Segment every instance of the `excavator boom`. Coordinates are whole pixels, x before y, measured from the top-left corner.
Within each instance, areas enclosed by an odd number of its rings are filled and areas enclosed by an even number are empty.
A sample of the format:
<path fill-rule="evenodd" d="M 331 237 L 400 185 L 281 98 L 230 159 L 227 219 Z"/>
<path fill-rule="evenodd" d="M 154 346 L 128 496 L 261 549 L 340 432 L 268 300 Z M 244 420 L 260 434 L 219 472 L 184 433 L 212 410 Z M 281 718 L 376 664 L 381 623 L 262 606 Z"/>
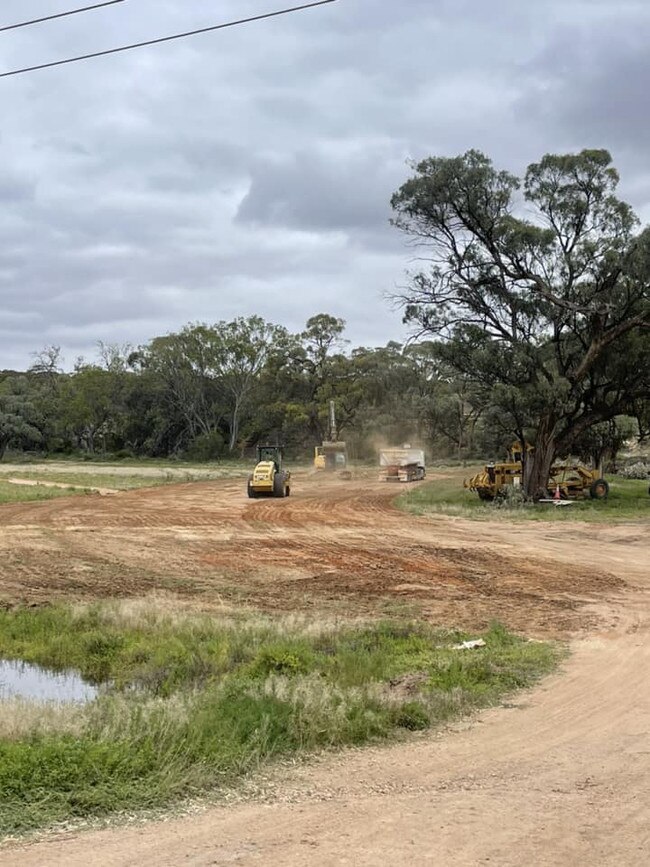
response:
<path fill-rule="evenodd" d="M 342 477 L 351 477 L 347 469 L 348 459 L 346 442 L 338 440 L 338 430 L 336 420 L 335 404 L 334 400 L 329 400 L 328 437 L 320 446 L 315 446 L 314 465 L 316 470 L 338 471 Z"/>

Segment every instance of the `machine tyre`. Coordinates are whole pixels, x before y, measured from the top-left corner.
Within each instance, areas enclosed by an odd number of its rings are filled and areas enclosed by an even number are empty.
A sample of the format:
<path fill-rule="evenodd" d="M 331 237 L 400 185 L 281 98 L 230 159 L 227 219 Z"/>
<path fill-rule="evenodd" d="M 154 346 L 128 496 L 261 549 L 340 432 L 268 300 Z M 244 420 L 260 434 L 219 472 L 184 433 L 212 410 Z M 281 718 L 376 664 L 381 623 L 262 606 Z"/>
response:
<path fill-rule="evenodd" d="M 486 490 L 482 489 L 478 489 L 478 493 L 479 499 L 485 502 L 492 502 L 494 499 L 494 495 L 490 492 Z"/>
<path fill-rule="evenodd" d="M 258 497 L 257 496 L 257 492 L 253 489 L 252 482 L 253 481 L 249 480 L 247 486 L 247 491 L 248 497 L 253 499 Z"/>
<path fill-rule="evenodd" d="M 605 479 L 601 478 L 593 482 L 589 489 L 590 497 L 593 499 L 605 499 L 608 497 L 609 489 L 609 484 Z"/>
<path fill-rule="evenodd" d="M 285 477 L 284 473 L 280 472 L 275 474 L 273 484 L 273 496 L 275 497 L 282 498 L 286 496 L 286 492 Z"/>

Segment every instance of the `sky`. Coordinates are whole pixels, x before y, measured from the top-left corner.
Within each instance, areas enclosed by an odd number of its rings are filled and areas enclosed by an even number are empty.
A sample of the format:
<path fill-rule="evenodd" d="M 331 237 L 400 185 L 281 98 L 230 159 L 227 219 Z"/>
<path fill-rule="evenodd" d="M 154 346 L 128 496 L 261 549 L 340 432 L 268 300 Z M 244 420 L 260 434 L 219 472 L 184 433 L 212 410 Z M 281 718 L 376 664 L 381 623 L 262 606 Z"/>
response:
<path fill-rule="evenodd" d="M 340 0 L 318 8 L 176 42 L 0 80 L 0 368 L 25 368 L 45 345 L 59 345 L 69 367 L 79 355 L 92 360 L 99 342 L 138 345 L 190 322 L 215 322 L 255 314 L 299 332 L 309 316 L 325 311 L 345 319 L 351 345 L 375 346 L 408 337 L 390 297 L 403 285 L 414 254 L 391 223 L 390 196 L 410 175 L 409 161 L 481 149 L 500 167 L 519 172 L 547 152 L 567 152 L 589 147 L 608 147 L 622 176 L 620 192 L 644 219 L 650 219 L 650 51 L 650 4 L 645 0 Z M 281 9 L 284 0 L 127 0 L 103 10 L 0 34 L 0 70 L 7 70 Z M 89 4 L 79 0 L 2 0 L 0 26 Z"/>

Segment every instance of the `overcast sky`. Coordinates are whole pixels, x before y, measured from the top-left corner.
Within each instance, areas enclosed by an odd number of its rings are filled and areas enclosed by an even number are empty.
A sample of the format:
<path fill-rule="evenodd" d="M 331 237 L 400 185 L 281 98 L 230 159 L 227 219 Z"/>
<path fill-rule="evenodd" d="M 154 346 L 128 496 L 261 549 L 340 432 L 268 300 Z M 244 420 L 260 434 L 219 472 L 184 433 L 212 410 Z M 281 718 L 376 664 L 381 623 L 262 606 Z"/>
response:
<path fill-rule="evenodd" d="M 486 151 L 499 166 L 518 171 L 546 152 L 609 147 L 622 174 L 622 193 L 646 219 L 650 216 L 650 2 L 640 0 L 339 0 L 314 10 L 111 57 L 0 80 L 0 368 L 27 366 L 32 352 L 48 344 L 60 344 L 69 365 L 80 354 L 92 358 L 97 341 L 137 344 L 193 321 L 213 321 L 257 313 L 297 331 L 314 312 L 330 312 L 346 319 L 353 345 L 377 345 L 406 336 L 398 314 L 384 298 L 402 282 L 411 255 L 399 233 L 389 226 L 391 193 L 408 177 L 407 159 L 456 154 L 473 147 Z M 10 69 L 279 9 L 284 0 L 129 0 L 110 8 L 0 35 L 0 69 Z M 0 26 L 86 4 L 78 0 L 2 0 Z"/>

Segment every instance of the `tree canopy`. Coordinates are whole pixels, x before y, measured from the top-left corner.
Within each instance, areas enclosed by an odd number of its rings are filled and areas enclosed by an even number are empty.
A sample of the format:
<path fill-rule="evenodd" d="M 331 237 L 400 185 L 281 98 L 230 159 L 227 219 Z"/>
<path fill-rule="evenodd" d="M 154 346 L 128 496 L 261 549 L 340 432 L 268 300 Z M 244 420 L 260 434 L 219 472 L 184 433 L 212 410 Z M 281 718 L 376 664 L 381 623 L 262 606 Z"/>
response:
<path fill-rule="evenodd" d="M 47 347 L 36 355 L 32 367 L 21 377 L 0 375 L 0 411 L 7 409 L 4 445 L 19 449 L 38 447 L 49 453 L 79 451 L 95 454 L 106 452 L 150 456 L 182 456 L 200 459 L 238 457 L 263 440 L 280 441 L 295 455 L 306 455 L 328 435 L 328 409 L 331 399 L 335 402 L 338 430 L 355 456 L 371 456 L 379 443 L 397 444 L 412 439 L 445 455 L 449 449 L 466 455 L 472 445 L 466 436 L 459 447 L 455 427 L 435 424 L 433 408 L 438 389 L 447 394 L 451 386 L 426 344 L 408 348 L 393 342 L 384 347 L 349 347 L 343 320 L 323 312 L 310 317 L 301 331 L 293 334 L 256 316 L 212 323 L 190 323 L 179 330 L 156 338 L 137 348 L 100 343 L 93 361 L 79 360 L 68 373 L 58 347 Z M 25 394 L 14 395 L 18 379 Z M 2 394 L 13 395 L 3 403 Z"/>
<path fill-rule="evenodd" d="M 523 179 L 496 168 L 484 154 L 473 150 L 454 158 L 429 158 L 413 166 L 414 174 L 393 196 L 394 224 L 425 251 L 428 266 L 412 276 L 401 297 L 407 321 L 415 324 L 421 334 L 435 337 L 439 358 L 480 393 L 479 403 L 498 415 L 504 428 L 523 441 L 533 438 L 536 449 L 525 469 L 524 487 L 532 497 L 545 490 L 550 466 L 557 454 L 566 454 L 588 429 L 622 414 L 633 414 L 650 396 L 650 229 L 641 230 L 632 209 L 615 195 L 619 177 L 606 150 L 585 150 L 578 154 L 548 155 L 528 167 Z"/>

